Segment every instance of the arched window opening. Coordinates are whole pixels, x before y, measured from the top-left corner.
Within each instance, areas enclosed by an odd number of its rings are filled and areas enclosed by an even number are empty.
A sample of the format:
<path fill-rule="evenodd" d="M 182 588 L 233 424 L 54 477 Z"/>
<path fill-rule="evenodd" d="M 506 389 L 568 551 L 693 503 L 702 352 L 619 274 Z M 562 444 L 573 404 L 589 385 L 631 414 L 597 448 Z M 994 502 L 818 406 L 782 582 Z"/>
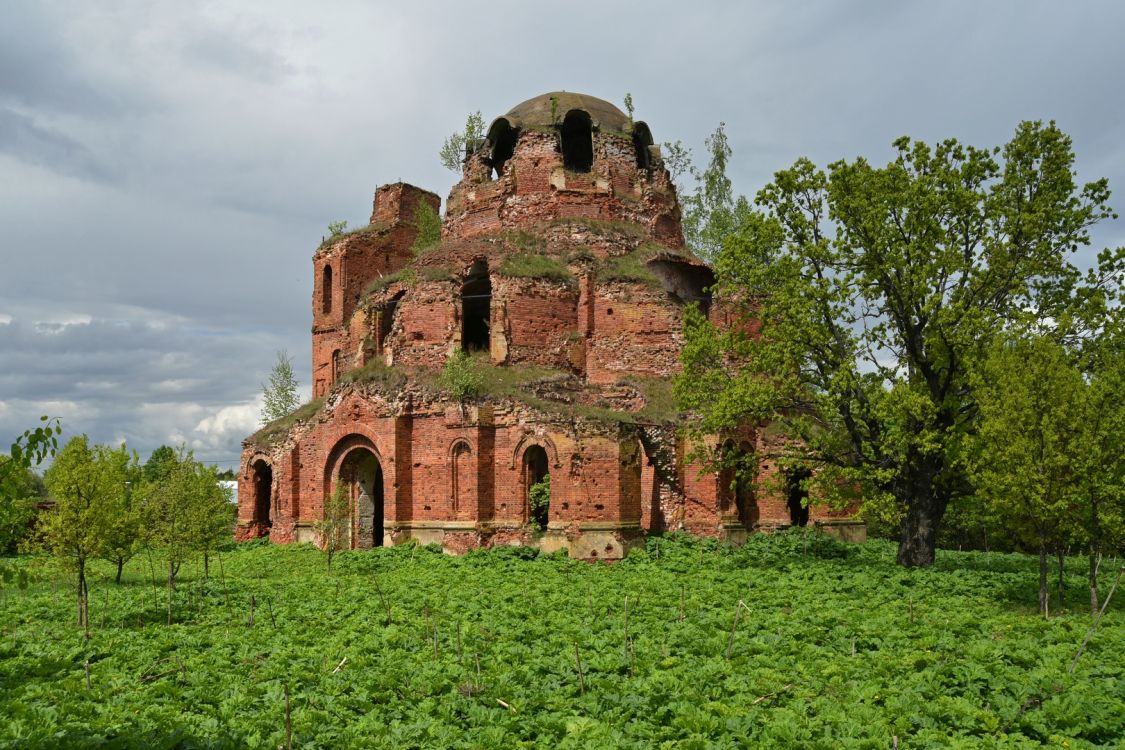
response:
<path fill-rule="evenodd" d="M 463 306 L 462 315 L 462 349 L 467 352 L 490 350 L 490 328 L 491 286 L 487 264 L 482 260 L 478 260 L 471 267 L 462 286 L 461 293 Z"/>
<path fill-rule="evenodd" d="M 809 521 L 809 515 L 807 481 L 811 476 L 811 472 L 806 467 L 799 467 L 787 473 L 786 482 L 787 503 L 790 515 L 791 525 L 801 527 L 806 527 Z"/>
<path fill-rule="evenodd" d="M 502 175 L 505 163 L 512 157 L 518 138 L 519 130 L 511 126 L 507 119 L 501 117 L 493 123 L 488 133 L 489 155 L 489 161 L 494 171 L 495 179 Z"/>
<path fill-rule="evenodd" d="M 454 513 L 465 510 L 467 506 L 469 485 L 472 471 L 471 460 L 471 448 L 466 442 L 459 442 L 454 446 L 451 461 L 451 500 Z"/>
<path fill-rule="evenodd" d="M 331 359 L 331 383 L 334 384 L 338 381 L 339 376 L 341 372 L 342 363 L 341 350 L 337 349 L 332 352 Z"/>
<path fill-rule="evenodd" d="M 322 299 L 322 310 L 323 314 L 330 314 L 332 311 L 332 287 L 333 273 L 331 265 L 327 265 L 323 268 L 322 275 L 321 295 Z"/>
<path fill-rule="evenodd" d="M 385 341 L 390 334 L 393 327 L 395 312 L 400 301 L 405 294 L 405 290 L 396 293 L 391 299 L 386 301 L 379 313 L 379 325 L 376 346 L 377 353 L 382 354 L 384 350 Z"/>
<path fill-rule="evenodd" d="M 590 172 L 593 162 L 592 125 L 590 117 L 586 112 L 579 110 L 571 110 L 565 117 L 561 126 L 561 143 L 564 168 L 576 172 Z"/>
<path fill-rule="evenodd" d="M 527 516 L 529 523 L 540 529 L 546 529 L 549 521 L 550 497 L 550 481 L 548 456 L 543 446 L 533 445 L 525 452 L 523 462 L 523 476 L 525 500 L 527 507 Z"/>
<path fill-rule="evenodd" d="M 271 515 L 272 469 L 266 461 L 258 460 L 252 466 L 255 502 L 254 503 L 253 521 L 257 523 L 260 529 L 268 529 L 272 526 Z"/>
<path fill-rule="evenodd" d="M 633 143 L 635 152 L 637 168 L 647 170 L 651 168 L 651 156 L 649 148 L 654 142 L 650 131 L 646 123 L 640 122 L 635 122 L 633 129 Z"/>
<path fill-rule="evenodd" d="M 349 523 L 343 546 L 365 548 L 383 546 L 384 530 L 384 484 L 382 468 L 376 456 L 369 450 L 361 448 L 351 451 L 341 464 L 337 481 L 345 483 L 352 508 L 356 518 L 354 524 Z"/>

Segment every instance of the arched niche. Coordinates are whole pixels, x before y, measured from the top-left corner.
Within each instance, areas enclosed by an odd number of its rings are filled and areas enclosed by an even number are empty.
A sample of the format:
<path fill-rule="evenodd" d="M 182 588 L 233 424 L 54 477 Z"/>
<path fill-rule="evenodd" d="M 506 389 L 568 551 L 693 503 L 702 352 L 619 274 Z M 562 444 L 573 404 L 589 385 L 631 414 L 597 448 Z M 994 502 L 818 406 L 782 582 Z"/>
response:
<path fill-rule="evenodd" d="M 462 334 L 461 339 L 462 349 L 467 352 L 478 351 L 488 351 L 490 346 L 491 284 L 487 262 L 482 259 L 477 259 L 468 270 L 461 288 L 462 310 Z"/>
<path fill-rule="evenodd" d="M 637 167 L 641 169 L 647 170 L 651 168 L 651 156 L 650 147 L 655 144 L 650 130 L 646 123 L 639 121 L 634 124 L 632 138 L 635 154 Z"/>
<path fill-rule="evenodd" d="M 466 439 L 458 439 L 451 445 L 449 458 L 450 464 L 450 498 L 452 510 L 456 514 L 463 512 L 471 506 L 472 496 L 475 485 L 475 473 L 472 459 L 473 455 L 472 447 Z"/>
<path fill-rule="evenodd" d="M 386 504 L 384 462 L 377 448 L 368 437 L 357 434 L 351 434 L 339 440 L 330 452 L 326 462 L 323 485 L 325 502 L 342 482 L 346 488 L 351 514 L 348 538 L 345 546 L 356 548 L 366 548 L 383 545 L 385 525 Z"/>
<path fill-rule="evenodd" d="M 321 290 L 322 313 L 326 315 L 332 313 L 332 295 L 333 273 L 332 266 L 326 264 L 322 269 Z"/>
<path fill-rule="evenodd" d="M 272 495 L 273 479 L 272 466 L 264 457 L 258 457 L 251 460 L 248 466 L 248 472 L 253 482 L 253 498 L 252 521 L 258 528 L 262 535 L 268 535 L 268 531 L 272 524 L 272 511 L 273 499 Z"/>
<path fill-rule="evenodd" d="M 546 482 L 549 489 L 550 467 L 546 450 L 541 445 L 533 444 L 527 447 L 522 457 L 521 464 L 521 480 L 523 500 L 527 522 L 542 530 L 547 528 L 550 516 L 550 494 L 544 504 L 536 505 L 533 496 L 537 491 L 537 487 Z"/>
<path fill-rule="evenodd" d="M 562 152 L 564 168 L 574 172 L 591 172 L 593 161 L 592 122 L 589 114 L 582 110 L 575 109 L 567 112 L 560 126 L 560 143 Z"/>
<path fill-rule="evenodd" d="M 488 159 L 490 165 L 494 171 L 494 175 L 497 179 L 502 175 L 505 163 L 513 156 L 520 130 L 507 119 L 503 117 L 496 119 L 490 127 L 487 135 Z"/>

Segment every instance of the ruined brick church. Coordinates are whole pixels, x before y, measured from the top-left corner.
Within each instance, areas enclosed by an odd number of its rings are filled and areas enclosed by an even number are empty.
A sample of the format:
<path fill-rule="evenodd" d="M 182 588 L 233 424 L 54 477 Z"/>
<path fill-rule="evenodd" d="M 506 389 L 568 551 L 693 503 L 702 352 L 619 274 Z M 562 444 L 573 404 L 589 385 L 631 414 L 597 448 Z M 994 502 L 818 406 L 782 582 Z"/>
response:
<path fill-rule="evenodd" d="M 766 486 L 745 487 L 691 462 L 692 449 L 671 395 L 671 379 L 679 367 L 685 308 L 692 304 L 721 324 L 722 311 L 711 299 L 712 270 L 684 247 L 676 192 L 648 127 L 602 99 L 558 91 L 530 99 L 492 122 L 483 141 L 469 145 L 462 176 L 447 198 L 439 239 L 428 240 L 425 217 L 438 215 L 439 196 L 401 182 L 376 189 L 370 226 L 326 239 L 313 255 L 312 379 L 314 401 L 245 440 L 239 482 L 238 539 L 267 536 L 274 542 L 317 541 L 313 526 L 338 486 L 343 486 L 351 501 L 350 547 L 363 548 L 416 540 L 456 552 L 497 544 L 532 544 L 587 559 L 619 559 L 648 533 L 681 530 L 738 542 L 756 528 L 803 522 L 809 512 Z M 467 352 L 480 380 L 472 392 L 455 399 L 440 374 L 457 351 Z M 750 429 L 723 438 L 749 451 L 761 437 Z"/>

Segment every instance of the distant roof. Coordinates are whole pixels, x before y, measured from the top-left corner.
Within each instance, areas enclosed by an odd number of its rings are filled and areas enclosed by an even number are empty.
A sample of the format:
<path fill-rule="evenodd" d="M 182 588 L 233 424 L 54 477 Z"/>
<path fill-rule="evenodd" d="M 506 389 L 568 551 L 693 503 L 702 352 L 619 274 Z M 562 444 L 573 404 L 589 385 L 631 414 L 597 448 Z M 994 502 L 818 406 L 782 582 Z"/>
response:
<path fill-rule="evenodd" d="M 550 92 L 532 98 L 513 107 L 505 116 L 513 126 L 550 126 L 555 124 L 552 120 L 552 98 L 557 99 L 554 109 L 556 121 L 561 121 L 570 110 L 578 109 L 584 111 L 602 128 L 626 133 L 631 129 L 629 118 L 614 105 L 604 100 L 584 94 L 568 92 Z"/>

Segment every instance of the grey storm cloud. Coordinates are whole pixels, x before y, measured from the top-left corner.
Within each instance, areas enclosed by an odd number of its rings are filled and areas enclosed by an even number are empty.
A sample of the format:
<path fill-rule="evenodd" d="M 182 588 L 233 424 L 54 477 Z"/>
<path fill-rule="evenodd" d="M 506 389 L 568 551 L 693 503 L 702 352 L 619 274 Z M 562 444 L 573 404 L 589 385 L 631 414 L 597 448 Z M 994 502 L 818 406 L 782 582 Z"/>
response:
<path fill-rule="evenodd" d="M 455 178 L 436 160 L 441 141 L 478 109 L 487 121 L 527 98 L 549 90 L 583 91 L 619 103 L 628 91 L 658 142 L 682 140 L 702 162 L 704 137 L 723 121 L 735 154 L 728 168 L 736 189 L 751 196 L 777 171 L 804 155 L 820 164 L 861 155 L 877 163 L 891 158 L 891 142 L 903 134 L 930 141 L 951 137 L 980 146 L 1002 145 L 1022 119 L 1055 119 L 1074 139 L 1080 181 L 1108 177 L 1111 186 L 1125 192 L 1125 98 L 1119 96 L 1125 3 L 1015 0 L 903 3 L 898 0 L 714 3 L 608 1 L 581 8 L 502 0 L 487 6 L 450 2 L 404 4 L 347 0 L 316 5 L 283 0 L 206 3 L 136 0 L 107 3 L 15 0 L 5 3 L 0 32 L 0 446 L 47 413 L 61 417 L 66 433 L 88 432 L 95 440 L 126 440 L 143 454 L 162 443 L 184 443 L 212 461 L 231 462 L 257 421 L 256 397 L 278 350 L 287 348 L 307 389 L 312 253 L 332 220 L 366 224 L 375 186 L 401 179 L 445 195 Z M 1125 230 L 1118 220 L 1096 230 L 1096 245 L 1125 244 Z"/>

